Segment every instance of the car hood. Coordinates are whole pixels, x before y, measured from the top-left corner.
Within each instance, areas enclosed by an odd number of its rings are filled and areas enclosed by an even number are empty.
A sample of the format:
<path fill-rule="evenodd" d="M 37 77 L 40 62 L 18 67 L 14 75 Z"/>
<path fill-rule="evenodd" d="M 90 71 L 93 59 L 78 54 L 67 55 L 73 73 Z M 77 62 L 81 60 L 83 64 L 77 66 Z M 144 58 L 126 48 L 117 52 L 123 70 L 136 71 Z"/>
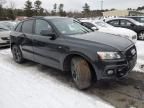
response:
<path fill-rule="evenodd" d="M 120 36 L 132 38 L 132 36 L 138 35 L 133 31 L 128 29 L 118 27 L 114 27 L 112 28 L 100 28 L 99 31 L 108 33 L 116 35 L 120 35 Z"/>
<path fill-rule="evenodd" d="M 110 34 L 101 32 L 96 32 L 98 31 L 94 32 L 93 32 L 85 34 L 79 35 L 81 34 L 75 35 L 70 35 L 70 37 L 81 39 L 89 41 L 98 43 L 106 45 L 114 48 L 120 51 L 123 51 L 128 47 L 134 43 L 128 39 L 127 39 L 123 37 Z"/>
<path fill-rule="evenodd" d="M 0 37 L 9 37 L 10 35 L 10 31 L 1 31 L 0 33 Z"/>

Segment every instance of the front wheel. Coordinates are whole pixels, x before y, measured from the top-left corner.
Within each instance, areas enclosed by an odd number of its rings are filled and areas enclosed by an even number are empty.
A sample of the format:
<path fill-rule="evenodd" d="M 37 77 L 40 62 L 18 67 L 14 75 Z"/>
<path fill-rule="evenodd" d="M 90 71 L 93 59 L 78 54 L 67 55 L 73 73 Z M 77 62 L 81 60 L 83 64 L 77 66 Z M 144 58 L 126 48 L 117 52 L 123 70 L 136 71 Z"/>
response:
<path fill-rule="evenodd" d="M 24 62 L 24 57 L 23 59 L 22 53 L 19 47 L 20 46 L 14 45 L 12 47 L 12 52 L 13 58 L 15 62 L 20 63 Z"/>
<path fill-rule="evenodd" d="M 140 40 L 144 40 L 144 31 L 141 31 L 138 36 L 139 41 Z"/>
<path fill-rule="evenodd" d="M 85 89 L 91 86 L 91 79 L 92 81 L 91 71 L 90 67 L 87 61 L 82 58 L 78 57 L 74 57 L 73 59 L 72 57 L 71 64 L 71 71 L 73 80 L 78 88 L 81 89 Z"/>

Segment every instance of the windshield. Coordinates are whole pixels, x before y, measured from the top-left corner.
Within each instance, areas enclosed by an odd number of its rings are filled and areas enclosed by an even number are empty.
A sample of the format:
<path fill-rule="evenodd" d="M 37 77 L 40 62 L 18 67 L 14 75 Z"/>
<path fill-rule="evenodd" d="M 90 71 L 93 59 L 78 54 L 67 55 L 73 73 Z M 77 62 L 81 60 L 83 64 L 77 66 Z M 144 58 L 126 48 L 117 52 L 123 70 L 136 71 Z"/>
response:
<path fill-rule="evenodd" d="M 65 19 L 59 20 L 60 19 L 52 21 L 53 23 L 60 32 L 61 33 L 65 35 L 71 35 L 78 34 L 82 34 L 90 32 L 91 32 L 93 31 L 83 26 L 74 20 L 75 19 L 67 18 L 69 19 Z"/>
<path fill-rule="evenodd" d="M 114 27 L 106 23 L 101 21 L 102 22 L 98 21 L 100 22 L 95 22 L 96 25 L 100 27 L 106 27 L 104 28 L 112 27 Z"/>

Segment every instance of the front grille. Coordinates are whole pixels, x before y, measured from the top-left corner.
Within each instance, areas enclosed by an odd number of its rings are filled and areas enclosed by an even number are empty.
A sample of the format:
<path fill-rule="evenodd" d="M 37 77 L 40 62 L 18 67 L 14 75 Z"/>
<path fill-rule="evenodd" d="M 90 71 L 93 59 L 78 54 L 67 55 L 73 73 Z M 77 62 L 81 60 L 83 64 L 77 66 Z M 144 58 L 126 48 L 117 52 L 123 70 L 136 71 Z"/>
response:
<path fill-rule="evenodd" d="M 125 52 L 126 58 L 128 61 L 132 60 L 133 58 L 136 54 L 136 48 L 137 47 L 133 46 L 130 48 Z M 135 51 L 135 52 L 134 53 L 134 51 Z"/>

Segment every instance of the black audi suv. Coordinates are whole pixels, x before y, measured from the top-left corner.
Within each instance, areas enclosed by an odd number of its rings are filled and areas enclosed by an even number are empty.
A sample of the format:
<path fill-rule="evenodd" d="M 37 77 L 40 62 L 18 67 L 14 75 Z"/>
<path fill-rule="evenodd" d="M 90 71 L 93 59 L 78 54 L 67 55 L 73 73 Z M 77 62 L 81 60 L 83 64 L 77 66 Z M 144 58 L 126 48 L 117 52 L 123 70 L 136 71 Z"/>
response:
<path fill-rule="evenodd" d="M 132 70 L 135 65 L 137 58 L 137 53 L 136 48 L 133 42 L 125 38 L 104 33 L 99 32 L 95 32 L 83 26 L 74 19 L 73 18 L 59 17 L 32 17 L 18 24 L 15 29 L 10 35 L 11 41 L 11 48 L 14 60 L 18 63 L 22 63 L 26 59 L 34 61 L 39 63 L 45 65 L 67 72 L 71 72 L 73 80 L 79 89 L 84 89 L 90 87 L 91 83 L 94 79 L 98 80 L 105 79 L 115 79 L 120 78 L 125 76 Z"/>

